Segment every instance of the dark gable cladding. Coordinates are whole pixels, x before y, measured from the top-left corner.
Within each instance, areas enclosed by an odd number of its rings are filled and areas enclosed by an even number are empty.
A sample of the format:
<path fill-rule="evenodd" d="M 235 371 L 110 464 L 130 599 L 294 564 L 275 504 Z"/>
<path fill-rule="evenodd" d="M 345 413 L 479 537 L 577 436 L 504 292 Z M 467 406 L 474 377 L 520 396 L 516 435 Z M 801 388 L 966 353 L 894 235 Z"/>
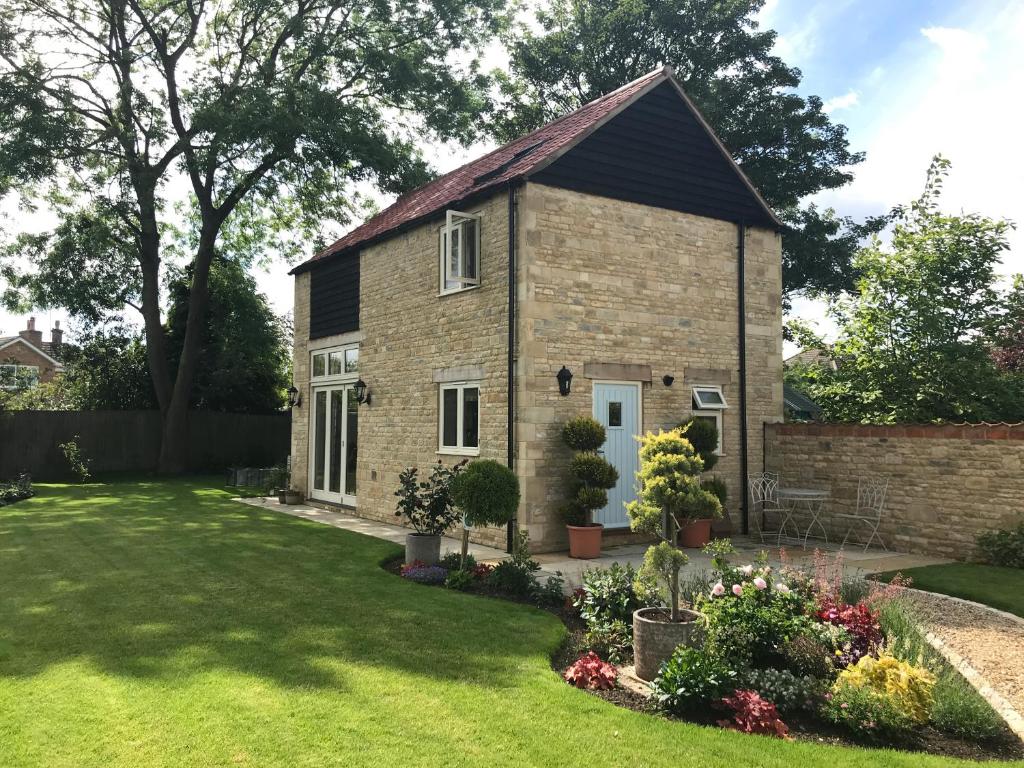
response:
<path fill-rule="evenodd" d="M 310 270 L 310 339 L 314 339 L 359 330 L 360 275 L 360 254 L 356 252 L 328 260 Z"/>
<path fill-rule="evenodd" d="M 566 189 L 714 218 L 774 228 L 778 227 L 671 83 L 663 81 L 548 166 L 530 175 L 532 181 Z"/>

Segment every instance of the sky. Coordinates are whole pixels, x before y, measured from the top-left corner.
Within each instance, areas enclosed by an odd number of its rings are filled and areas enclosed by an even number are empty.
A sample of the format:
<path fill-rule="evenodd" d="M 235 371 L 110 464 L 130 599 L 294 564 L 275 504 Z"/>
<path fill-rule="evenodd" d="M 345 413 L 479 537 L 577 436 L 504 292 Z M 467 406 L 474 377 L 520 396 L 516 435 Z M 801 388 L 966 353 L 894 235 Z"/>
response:
<path fill-rule="evenodd" d="M 1024 1 L 1007 0 L 768 0 L 758 20 L 779 33 L 776 52 L 803 72 L 802 95 L 820 95 L 834 120 L 847 126 L 852 149 L 866 152 L 866 161 L 854 169 L 855 181 L 842 189 L 820 194 L 815 201 L 857 218 L 883 212 L 920 194 L 930 157 L 940 152 L 954 164 L 943 194 L 943 207 L 952 212 L 963 210 L 1016 220 L 1024 228 L 1024 154 L 1018 148 L 1024 117 Z M 274 261 L 267 270 L 256 271 L 258 282 L 279 314 L 292 310 L 292 282 L 283 263 Z M 444 172 L 484 152 L 488 147 L 433 147 L 427 157 Z M 1018 228 L 1011 236 L 1011 248 L 1001 268 L 1002 273 L 1024 272 L 1024 229 Z M 815 321 L 826 334 L 830 331 L 821 302 L 796 301 L 793 314 Z M 25 318 L 0 312 L 0 335 L 11 334 L 24 327 Z M 37 312 L 38 326 L 48 331 L 54 320 L 66 320 L 60 312 Z"/>

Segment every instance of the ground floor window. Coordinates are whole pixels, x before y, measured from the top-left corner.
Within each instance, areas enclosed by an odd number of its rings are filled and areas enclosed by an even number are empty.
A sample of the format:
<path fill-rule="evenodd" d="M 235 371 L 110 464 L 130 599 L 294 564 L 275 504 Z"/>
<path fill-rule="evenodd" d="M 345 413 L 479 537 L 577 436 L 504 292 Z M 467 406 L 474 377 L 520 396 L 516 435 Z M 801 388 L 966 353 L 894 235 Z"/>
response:
<path fill-rule="evenodd" d="M 724 443 L 723 414 L 728 405 L 720 386 L 694 386 L 692 394 L 692 415 L 695 420 L 707 421 L 716 427 L 718 435 L 718 444 L 715 452 L 720 455 L 723 453 Z"/>
<path fill-rule="evenodd" d="M 480 388 L 478 382 L 463 382 L 440 385 L 439 398 L 439 451 L 444 453 L 470 455 L 479 455 Z"/>

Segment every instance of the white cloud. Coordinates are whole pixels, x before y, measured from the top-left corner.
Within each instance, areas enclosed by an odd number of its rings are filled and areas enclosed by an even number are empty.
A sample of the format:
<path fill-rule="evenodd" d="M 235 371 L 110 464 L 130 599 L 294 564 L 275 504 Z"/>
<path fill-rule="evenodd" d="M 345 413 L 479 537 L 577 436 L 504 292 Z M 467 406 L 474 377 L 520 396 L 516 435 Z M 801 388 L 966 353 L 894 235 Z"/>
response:
<path fill-rule="evenodd" d="M 822 108 L 825 113 L 831 113 L 838 110 L 843 110 L 851 108 L 855 106 L 859 103 L 859 93 L 853 89 L 844 94 L 825 101 Z"/>

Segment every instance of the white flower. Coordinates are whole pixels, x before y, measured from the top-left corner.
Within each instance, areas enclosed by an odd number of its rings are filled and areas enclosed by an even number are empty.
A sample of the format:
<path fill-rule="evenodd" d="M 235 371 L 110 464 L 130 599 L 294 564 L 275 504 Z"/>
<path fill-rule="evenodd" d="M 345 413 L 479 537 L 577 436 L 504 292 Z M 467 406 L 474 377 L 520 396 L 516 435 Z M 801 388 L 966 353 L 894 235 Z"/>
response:
<path fill-rule="evenodd" d="M 788 594 L 791 591 L 789 587 L 783 583 L 779 583 L 774 586 L 776 590 L 784 594 Z"/>

